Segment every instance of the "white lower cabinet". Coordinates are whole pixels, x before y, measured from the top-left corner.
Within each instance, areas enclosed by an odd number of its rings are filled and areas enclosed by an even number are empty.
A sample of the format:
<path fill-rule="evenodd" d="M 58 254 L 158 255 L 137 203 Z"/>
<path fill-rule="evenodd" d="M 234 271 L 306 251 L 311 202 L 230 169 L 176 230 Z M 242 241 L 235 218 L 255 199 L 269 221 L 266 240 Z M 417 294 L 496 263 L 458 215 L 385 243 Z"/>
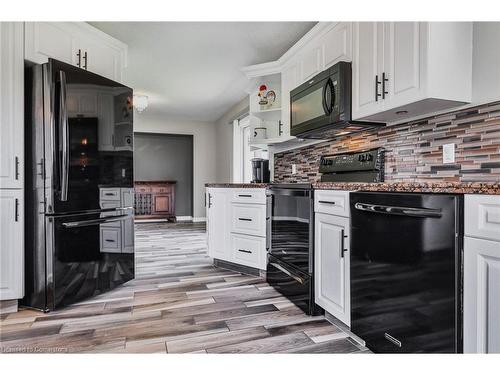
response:
<path fill-rule="evenodd" d="M 350 327 L 350 275 L 349 270 L 350 264 L 349 259 L 349 218 L 320 213 L 315 213 L 315 302 L 335 317 Z"/>
<path fill-rule="evenodd" d="M 266 241 L 265 237 L 252 236 L 232 233 L 231 236 L 231 252 L 233 262 L 238 264 L 261 269 L 266 269 L 266 252 L 261 250 L 265 248 Z"/>
<path fill-rule="evenodd" d="M 241 189 L 237 190 L 232 188 L 208 188 L 206 194 L 207 216 L 208 250 L 209 256 L 215 259 L 264 270 L 266 269 L 267 254 L 266 245 L 266 198 L 265 189 Z"/>
<path fill-rule="evenodd" d="M 466 195 L 465 203 L 464 280 L 464 353 L 500 353 L 500 239 L 499 235 L 500 227 L 500 196 L 478 195 Z"/>
<path fill-rule="evenodd" d="M 0 189 L 0 214 L 1 218 L 0 233 L 0 300 L 9 300 L 22 298 L 24 294 L 24 207 L 23 190 Z"/>
<path fill-rule="evenodd" d="M 228 189 L 213 188 L 207 190 L 207 195 L 206 199 L 207 205 L 207 223 L 208 245 L 208 252 L 210 257 L 223 260 L 229 260 L 231 254 L 229 245 L 230 223 L 229 217 L 230 209 L 230 197 L 231 191 Z"/>

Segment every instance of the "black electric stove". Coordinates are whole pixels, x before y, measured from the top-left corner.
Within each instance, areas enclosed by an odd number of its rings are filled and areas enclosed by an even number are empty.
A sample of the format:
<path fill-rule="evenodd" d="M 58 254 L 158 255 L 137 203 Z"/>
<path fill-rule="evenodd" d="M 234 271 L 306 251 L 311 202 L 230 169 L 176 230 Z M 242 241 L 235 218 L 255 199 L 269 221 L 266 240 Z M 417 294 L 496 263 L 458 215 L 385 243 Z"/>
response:
<path fill-rule="evenodd" d="M 322 309 L 314 303 L 314 191 L 311 183 L 275 183 L 270 185 L 268 192 L 271 209 L 268 222 L 268 231 L 270 238 L 268 249 L 267 281 L 276 289 L 286 296 L 306 313 L 312 315 L 322 313 Z M 322 174 L 321 181 L 342 182 L 380 182 L 384 180 L 384 150 L 380 148 L 365 151 L 323 156 L 320 161 L 319 170 Z"/>

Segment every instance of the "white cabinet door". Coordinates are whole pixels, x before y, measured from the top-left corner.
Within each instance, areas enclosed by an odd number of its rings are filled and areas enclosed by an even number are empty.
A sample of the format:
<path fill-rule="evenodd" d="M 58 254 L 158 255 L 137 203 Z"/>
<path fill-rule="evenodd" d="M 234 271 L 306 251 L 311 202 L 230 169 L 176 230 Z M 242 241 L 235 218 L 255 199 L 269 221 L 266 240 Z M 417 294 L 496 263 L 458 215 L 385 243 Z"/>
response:
<path fill-rule="evenodd" d="M 285 67 L 282 73 L 282 100 L 281 98 L 282 114 L 281 118 L 282 124 L 282 132 L 281 136 L 290 136 L 290 91 L 297 87 L 299 79 L 298 76 L 298 67 L 296 62 Z"/>
<path fill-rule="evenodd" d="M 0 300 L 19 299 L 23 297 L 24 291 L 24 215 L 23 190 L 9 190 L 5 189 L 0 191 L 0 214 L 1 218 L 0 233 Z"/>
<path fill-rule="evenodd" d="M 68 30 L 65 23 L 57 22 L 25 22 L 25 59 L 39 64 L 46 63 L 50 57 L 67 63 L 76 65 L 77 59 L 77 42 L 74 33 Z"/>
<path fill-rule="evenodd" d="M 352 29 L 352 24 L 348 22 L 339 22 L 319 40 L 323 50 L 323 68 L 325 69 L 340 61 L 352 61 L 352 41 L 351 37 Z"/>
<path fill-rule="evenodd" d="M 313 45 L 301 54 L 298 59 L 300 68 L 300 79 L 299 84 L 306 82 L 306 81 L 322 71 L 323 69 L 322 61 L 323 61 L 322 53 L 323 53 L 322 47 L 318 43 L 317 45 Z"/>
<path fill-rule="evenodd" d="M 88 38 L 82 35 L 79 39 L 79 42 L 82 47 L 83 52 L 83 65 L 87 70 L 108 78 L 117 81 L 121 81 L 121 70 L 122 68 L 120 58 L 120 51 L 108 45 L 101 40 L 96 39 L 92 37 Z"/>
<path fill-rule="evenodd" d="M 230 204 L 230 192 L 225 189 L 214 188 L 207 190 L 207 208 L 208 212 L 207 216 L 208 222 L 208 251 L 210 257 L 228 261 L 231 261 L 230 244 Z"/>
<path fill-rule="evenodd" d="M 23 54 L 23 23 L 3 22 L 0 25 L 0 188 L 23 188 L 24 145 L 24 116 L 23 71 L 24 67 Z"/>
<path fill-rule="evenodd" d="M 420 95 L 421 84 L 420 79 L 421 65 L 420 67 L 421 55 L 421 23 L 417 22 L 385 22 L 384 27 L 384 63 L 382 75 L 385 73 L 385 77 L 387 80 L 384 84 L 387 93 L 384 100 L 384 106 L 392 108 L 417 100 Z"/>
<path fill-rule="evenodd" d="M 350 282 L 349 241 L 347 236 L 349 232 L 349 219 L 320 213 L 317 213 L 315 217 L 315 299 L 316 303 L 348 326 L 350 326 Z"/>
<path fill-rule="evenodd" d="M 383 61 L 383 23 L 377 22 L 355 22 L 353 28 L 353 59 L 352 72 L 353 78 L 352 117 L 355 119 L 381 110 L 382 103 L 381 90 L 381 84 L 376 82 L 381 82 L 381 69 Z"/>
<path fill-rule="evenodd" d="M 464 352 L 471 353 L 500 353 L 500 242 L 465 237 L 464 252 Z"/>

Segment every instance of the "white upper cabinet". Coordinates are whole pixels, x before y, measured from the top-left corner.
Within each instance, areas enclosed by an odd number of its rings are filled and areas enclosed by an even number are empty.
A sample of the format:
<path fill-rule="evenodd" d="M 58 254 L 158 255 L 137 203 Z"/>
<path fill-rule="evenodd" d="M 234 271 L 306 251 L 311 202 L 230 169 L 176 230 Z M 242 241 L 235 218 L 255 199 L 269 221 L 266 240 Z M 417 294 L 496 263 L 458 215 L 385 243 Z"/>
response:
<path fill-rule="evenodd" d="M 500 22 L 474 22 L 473 29 L 473 92 L 472 94 L 474 103 L 484 103 L 500 100 Z"/>
<path fill-rule="evenodd" d="M 0 188 L 22 189 L 24 178 L 24 135 L 24 116 L 23 71 L 24 67 L 23 54 L 23 23 L 3 22 L 0 25 L 0 154 Z"/>
<path fill-rule="evenodd" d="M 351 38 L 352 30 L 352 23 L 348 22 L 339 22 L 320 38 L 320 44 L 322 49 L 323 61 L 323 69 L 329 68 L 331 66 L 340 61 L 352 61 L 352 42 Z"/>
<path fill-rule="evenodd" d="M 102 76 L 110 78 L 114 76 L 116 81 L 121 81 L 122 69 L 121 53 L 120 49 L 95 38 L 95 36 L 85 35 L 83 34 L 80 38 L 81 47 L 83 51 L 82 66 L 86 69 Z"/>
<path fill-rule="evenodd" d="M 365 120 L 390 123 L 462 105 L 471 101 L 472 85 L 472 22 L 407 22 L 367 23 L 355 23 L 353 42 L 354 55 L 353 62 L 353 120 Z"/>
<path fill-rule="evenodd" d="M 71 64 L 76 64 L 76 55 L 77 43 L 76 36 L 73 32 L 68 32 L 68 27 L 66 23 L 50 22 L 25 22 L 25 58 L 30 61 L 40 64 L 48 62 L 48 58 L 53 58 Z"/>
<path fill-rule="evenodd" d="M 353 25 L 353 44 L 354 48 L 352 68 L 352 91 L 353 95 L 352 100 L 352 112 L 358 116 L 362 117 L 366 114 L 370 114 L 375 110 L 379 110 L 381 101 L 380 84 L 381 77 L 379 73 L 382 69 L 383 50 L 380 45 L 383 41 L 383 28 L 381 23 L 373 22 L 360 22 Z"/>
<path fill-rule="evenodd" d="M 47 62 L 50 57 L 74 65 L 119 82 L 122 78 L 122 69 L 126 66 L 127 46 L 123 43 L 115 39 L 84 22 L 25 22 L 25 59 L 41 64 Z"/>
<path fill-rule="evenodd" d="M 281 77 L 282 90 L 282 96 L 281 105 L 282 111 L 281 115 L 282 129 L 282 136 L 290 136 L 290 91 L 296 87 L 299 80 L 298 75 L 298 68 L 297 63 L 291 63 L 283 69 Z"/>

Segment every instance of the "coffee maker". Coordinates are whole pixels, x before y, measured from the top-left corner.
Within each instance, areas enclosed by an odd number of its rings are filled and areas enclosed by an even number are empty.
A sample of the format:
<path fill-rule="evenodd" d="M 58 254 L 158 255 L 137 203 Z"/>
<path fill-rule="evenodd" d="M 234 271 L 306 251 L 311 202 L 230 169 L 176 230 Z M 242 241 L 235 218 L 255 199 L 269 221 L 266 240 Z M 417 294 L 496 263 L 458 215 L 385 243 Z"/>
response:
<path fill-rule="evenodd" d="M 260 158 L 255 158 L 251 160 L 252 164 L 252 183 L 268 183 L 270 179 L 269 164 L 269 160 L 264 159 Z"/>

